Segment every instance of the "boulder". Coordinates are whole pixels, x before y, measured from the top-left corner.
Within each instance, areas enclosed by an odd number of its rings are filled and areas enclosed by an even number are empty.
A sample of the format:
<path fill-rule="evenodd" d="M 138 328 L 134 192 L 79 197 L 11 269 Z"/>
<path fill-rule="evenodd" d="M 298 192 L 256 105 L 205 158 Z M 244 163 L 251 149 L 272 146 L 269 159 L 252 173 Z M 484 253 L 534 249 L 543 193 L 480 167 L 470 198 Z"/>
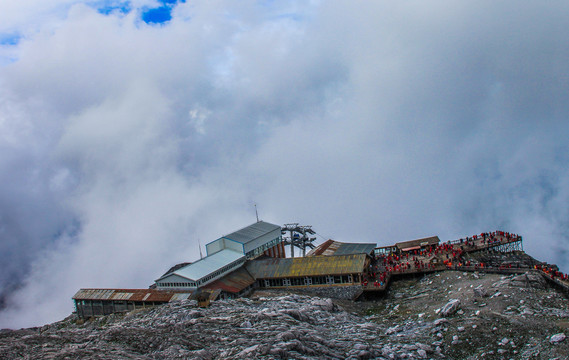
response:
<path fill-rule="evenodd" d="M 240 324 L 241 329 L 242 328 L 252 328 L 252 325 L 250 321 L 247 320 Z"/>
<path fill-rule="evenodd" d="M 458 311 L 460 307 L 460 300 L 458 299 L 451 299 L 446 305 L 445 304 L 441 310 L 440 309 L 439 315 L 443 317 L 447 317 L 452 315 Z"/>
<path fill-rule="evenodd" d="M 198 350 L 192 353 L 191 354 L 192 357 L 196 359 L 198 359 L 209 360 L 213 358 L 212 354 L 207 351 L 208 350 L 202 349 L 200 350 Z"/>
<path fill-rule="evenodd" d="M 489 296 L 488 295 L 486 288 L 483 287 L 483 286 L 479 286 L 475 288 L 474 287 L 473 292 L 475 297 L 481 297 L 479 298 L 485 297 Z"/>
<path fill-rule="evenodd" d="M 329 311 L 329 312 L 334 310 L 334 304 L 332 300 L 328 298 L 329 299 L 315 299 L 311 301 L 311 303 L 312 305 L 320 307 L 321 309 L 325 311 Z"/>
<path fill-rule="evenodd" d="M 448 321 L 447 319 L 441 318 L 439 319 L 434 320 L 433 324 L 436 326 L 438 326 L 444 323 L 447 323 Z"/>
<path fill-rule="evenodd" d="M 536 273 L 526 273 L 521 275 L 515 276 L 509 280 L 509 286 L 521 287 L 525 287 L 530 288 L 530 287 L 542 289 L 546 288 L 547 285 L 545 280 L 540 274 Z"/>
<path fill-rule="evenodd" d="M 422 350 L 423 350 L 428 353 L 433 352 L 433 348 L 429 345 L 420 343 L 417 343 L 417 347 Z"/>
<path fill-rule="evenodd" d="M 563 341 L 566 339 L 566 335 L 563 333 L 557 333 L 559 334 L 552 335 L 550 338 L 550 343 L 558 343 Z"/>

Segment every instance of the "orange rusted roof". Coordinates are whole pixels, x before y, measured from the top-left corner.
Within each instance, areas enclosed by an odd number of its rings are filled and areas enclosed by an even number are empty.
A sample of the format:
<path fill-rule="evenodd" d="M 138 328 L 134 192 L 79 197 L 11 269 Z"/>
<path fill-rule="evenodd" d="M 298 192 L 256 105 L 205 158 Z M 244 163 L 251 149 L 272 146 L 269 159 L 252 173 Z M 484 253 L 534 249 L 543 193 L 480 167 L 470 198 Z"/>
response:
<path fill-rule="evenodd" d="M 237 293 L 244 289 L 256 281 L 246 269 L 245 267 L 241 267 L 225 276 L 203 287 L 205 289 L 209 289 L 213 290 L 220 289 L 232 293 Z"/>
<path fill-rule="evenodd" d="M 167 302 L 186 299 L 192 295 L 192 291 L 166 291 L 150 289 L 80 289 L 73 297 L 74 300 L 117 300 L 131 301 L 154 302 Z"/>
<path fill-rule="evenodd" d="M 328 250 L 330 246 L 337 242 L 333 241 L 335 240 L 329 239 L 315 248 L 309 251 L 306 255 L 307 256 L 313 256 L 322 255 Z"/>

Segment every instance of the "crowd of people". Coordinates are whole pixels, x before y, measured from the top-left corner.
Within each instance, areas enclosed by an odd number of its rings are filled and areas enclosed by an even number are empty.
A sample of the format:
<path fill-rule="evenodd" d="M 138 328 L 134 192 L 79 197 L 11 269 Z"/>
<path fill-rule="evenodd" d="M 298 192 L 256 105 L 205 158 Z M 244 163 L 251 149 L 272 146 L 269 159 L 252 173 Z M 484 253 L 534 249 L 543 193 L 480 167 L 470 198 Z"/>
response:
<path fill-rule="evenodd" d="M 515 234 L 507 232 L 500 231 L 491 232 L 478 234 L 472 235 L 474 236 L 459 239 L 458 243 L 465 246 L 469 247 L 486 246 L 497 243 L 506 243 L 514 241 L 517 241 L 522 239 L 520 235 Z"/>
<path fill-rule="evenodd" d="M 483 248 L 501 241 L 505 243 L 522 239 L 519 235 L 501 231 L 484 233 L 478 234 L 451 242 L 446 242 L 441 244 L 426 246 L 421 248 L 397 253 L 379 254 L 374 255 L 367 273 L 362 280 L 362 285 L 366 287 L 383 288 L 387 283 L 391 274 L 398 274 L 422 272 L 427 272 L 445 269 L 456 269 L 464 266 L 471 267 L 482 270 L 489 266 L 481 262 L 473 263 L 463 259 L 464 253 L 477 248 Z M 566 280 L 568 275 L 564 275 Z"/>
<path fill-rule="evenodd" d="M 557 267 L 558 266 L 542 265 L 539 264 L 534 266 L 535 269 L 543 272 L 548 275 L 551 279 L 556 280 L 554 279 L 560 280 L 565 282 L 569 282 L 569 275 L 559 271 Z"/>

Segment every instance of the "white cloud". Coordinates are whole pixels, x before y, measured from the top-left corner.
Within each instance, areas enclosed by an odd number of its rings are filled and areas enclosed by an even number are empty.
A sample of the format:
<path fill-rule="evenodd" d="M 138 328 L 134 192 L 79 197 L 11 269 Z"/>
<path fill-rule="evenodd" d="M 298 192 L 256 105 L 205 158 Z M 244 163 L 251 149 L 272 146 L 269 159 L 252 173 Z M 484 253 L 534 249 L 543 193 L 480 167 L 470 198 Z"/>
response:
<path fill-rule="evenodd" d="M 140 22 L 137 2 L 129 15 L 101 15 L 92 7 L 71 2 L 54 2 L 34 10 L 19 4 L 22 15 L 4 29 L 35 29 L 13 49 L 18 59 L 0 69 L 0 250 L 11 253 L 10 260 L 2 259 L 0 287 L 16 282 L 24 286 L 10 298 L 11 308 L 0 315 L 0 327 L 27 326 L 60 319 L 71 311 L 70 297 L 81 287 L 146 287 L 173 263 L 197 259 L 197 237 L 205 243 L 254 221 L 254 203 L 258 203 L 261 219 L 278 223 L 296 221 L 312 225 L 319 234 L 345 241 L 374 241 L 381 244 L 436 234 L 445 240 L 499 228 L 525 235 L 526 249 L 539 258 L 568 267 L 563 250 L 569 241 L 566 204 L 569 199 L 569 181 L 566 134 L 569 108 L 562 95 L 566 82 L 567 34 L 563 2 L 543 6 L 466 3 L 379 3 L 356 5 L 347 2 L 266 4 L 198 1 L 177 4 L 170 23 L 154 27 Z M 0 13 L 17 8 L 1 4 Z"/>

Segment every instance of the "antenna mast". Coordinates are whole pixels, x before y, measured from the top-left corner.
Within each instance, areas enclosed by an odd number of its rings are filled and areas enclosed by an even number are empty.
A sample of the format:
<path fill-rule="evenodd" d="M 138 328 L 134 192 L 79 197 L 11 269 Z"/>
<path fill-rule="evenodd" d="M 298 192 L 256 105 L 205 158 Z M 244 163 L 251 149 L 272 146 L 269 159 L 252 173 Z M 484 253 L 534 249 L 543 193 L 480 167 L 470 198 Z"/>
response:
<path fill-rule="evenodd" d="M 254 205 L 255 209 L 256 217 L 257 222 L 259 222 L 259 218 L 257 208 L 256 202 Z"/>
<path fill-rule="evenodd" d="M 203 259 L 203 255 L 201 247 L 201 245 L 199 237 L 198 238 L 198 243 L 200 255 L 200 259 Z"/>

